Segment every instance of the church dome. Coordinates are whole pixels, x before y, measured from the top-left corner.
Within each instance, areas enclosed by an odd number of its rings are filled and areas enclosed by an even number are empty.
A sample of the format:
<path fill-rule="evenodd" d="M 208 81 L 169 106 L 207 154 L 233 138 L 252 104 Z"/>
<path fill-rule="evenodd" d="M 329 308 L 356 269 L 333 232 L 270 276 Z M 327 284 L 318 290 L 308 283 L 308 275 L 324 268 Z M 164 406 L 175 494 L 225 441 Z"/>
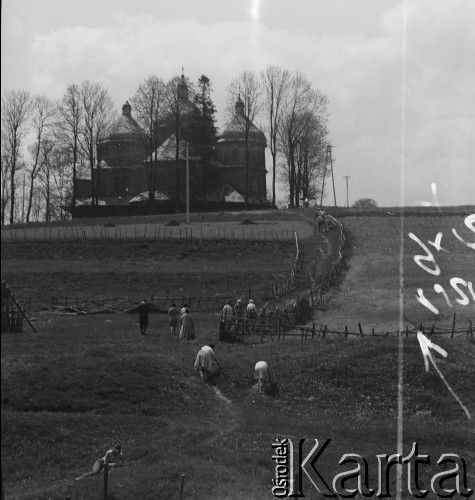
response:
<path fill-rule="evenodd" d="M 234 116 L 231 120 L 226 127 L 221 135 L 221 140 L 244 140 L 245 128 L 244 117 L 238 117 Z M 266 139 L 265 134 L 252 123 L 251 122 L 249 130 L 249 140 L 253 142 L 260 142 L 266 145 Z"/>
<path fill-rule="evenodd" d="M 111 127 L 108 139 L 113 141 L 122 140 L 139 140 L 143 138 L 144 132 L 132 116 L 131 110 L 132 108 L 128 101 L 122 106 L 122 114 Z"/>
<path fill-rule="evenodd" d="M 235 114 L 225 128 L 221 136 L 221 141 L 226 140 L 244 140 L 245 129 L 246 121 L 248 121 L 244 113 L 244 104 L 239 95 L 235 105 Z M 251 122 L 250 121 L 249 134 L 249 140 L 253 142 L 260 142 L 266 145 L 266 138 L 264 133 Z"/>

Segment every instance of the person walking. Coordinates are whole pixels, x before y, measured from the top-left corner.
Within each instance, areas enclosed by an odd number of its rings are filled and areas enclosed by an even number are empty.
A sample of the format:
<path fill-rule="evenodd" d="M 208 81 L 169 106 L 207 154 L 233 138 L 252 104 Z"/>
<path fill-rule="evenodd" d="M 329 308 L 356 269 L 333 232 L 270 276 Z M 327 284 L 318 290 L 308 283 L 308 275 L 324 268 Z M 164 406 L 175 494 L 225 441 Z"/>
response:
<path fill-rule="evenodd" d="M 139 316 L 139 321 L 140 331 L 142 335 L 145 335 L 148 326 L 148 322 L 149 306 L 146 302 L 144 298 L 137 308 Z"/>
<path fill-rule="evenodd" d="M 189 308 L 188 302 L 187 304 L 186 301 L 183 305 L 183 306 L 180 311 L 180 316 L 184 315 L 187 308 Z"/>
<path fill-rule="evenodd" d="M 256 319 L 257 315 L 257 309 L 253 299 L 249 299 L 249 302 L 246 309 L 247 314 L 247 318 L 250 320 L 252 320 Z"/>
<path fill-rule="evenodd" d="M 179 336 L 179 338 L 186 338 L 188 345 L 195 337 L 194 328 L 194 322 L 192 317 L 188 308 L 186 308 L 184 313 L 181 317 L 181 326 Z"/>
<path fill-rule="evenodd" d="M 78 481 L 91 476 L 98 475 L 106 464 L 110 468 L 123 466 L 123 460 L 122 445 L 116 441 L 111 449 L 108 450 L 103 457 L 99 458 L 94 464 L 92 470 L 74 479 Z"/>
<path fill-rule="evenodd" d="M 172 304 L 168 311 L 169 325 L 171 334 L 175 335 L 176 334 L 176 330 L 178 319 L 179 311 L 175 303 L 172 303 Z"/>
<path fill-rule="evenodd" d="M 231 301 L 229 301 L 223 306 L 222 311 L 222 319 L 227 322 L 231 321 L 233 310 L 232 306 Z"/>
<path fill-rule="evenodd" d="M 234 306 L 234 313 L 236 317 L 237 320 L 242 320 L 243 314 L 243 309 L 242 300 L 238 298 Z"/>
<path fill-rule="evenodd" d="M 194 368 L 199 372 L 202 379 L 207 383 L 212 385 L 216 385 L 219 376 L 221 372 L 221 367 L 218 361 L 214 352 L 215 344 L 210 344 L 202 347 L 198 353 L 195 361 Z"/>

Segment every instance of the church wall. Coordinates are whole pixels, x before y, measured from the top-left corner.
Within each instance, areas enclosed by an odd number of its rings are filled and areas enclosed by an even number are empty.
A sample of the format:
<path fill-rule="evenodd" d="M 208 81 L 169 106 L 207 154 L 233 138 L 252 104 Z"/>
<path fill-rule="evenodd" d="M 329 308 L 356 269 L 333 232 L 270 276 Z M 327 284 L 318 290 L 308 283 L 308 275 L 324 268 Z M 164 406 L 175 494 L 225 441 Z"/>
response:
<path fill-rule="evenodd" d="M 143 144 L 137 141 L 123 140 L 111 140 L 98 144 L 98 161 L 105 161 L 107 165 L 113 167 L 130 166 L 136 164 L 140 164 L 145 158 L 147 153 Z"/>

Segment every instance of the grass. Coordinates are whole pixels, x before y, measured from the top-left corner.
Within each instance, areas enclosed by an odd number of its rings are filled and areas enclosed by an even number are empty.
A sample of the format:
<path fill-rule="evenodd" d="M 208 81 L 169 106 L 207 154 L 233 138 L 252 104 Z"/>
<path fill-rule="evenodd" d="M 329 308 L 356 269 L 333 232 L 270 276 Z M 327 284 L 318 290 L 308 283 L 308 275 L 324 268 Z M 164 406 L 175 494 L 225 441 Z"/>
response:
<path fill-rule="evenodd" d="M 194 374 L 193 363 L 203 337 L 190 346 L 170 337 L 165 326 L 165 318 L 153 317 L 150 336 L 141 337 L 133 317 L 126 321 L 117 315 L 110 317 L 57 317 L 47 325 L 38 324 L 41 335 L 22 334 L 2 336 L 2 463 L 7 498 L 76 498 L 97 498 L 101 491 L 101 477 L 74 484 L 72 477 L 87 469 L 117 438 L 125 444 L 127 467 L 110 475 L 112 498 L 158 498 L 176 498 L 182 472 L 186 477 L 185 498 L 238 498 L 241 490 L 245 498 L 271 498 L 269 484 L 272 477 L 271 444 L 276 437 L 290 436 L 333 441 L 322 470 L 328 477 L 338 472 L 338 461 L 343 453 L 356 452 L 369 457 L 395 450 L 397 402 L 397 339 L 389 338 L 274 343 L 245 346 L 218 343 L 216 351 L 224 370 L 218 388 L 233 402 L 227 406 Z M 443 452 L 452 451 L 474 459 L 468 436 L 474 431 L 435 373 L 426 373 L 416 339 L 405 340 L 405 451 L 417 439 L 425 452 L 437 457 Z M 463 340 L 439 340 L 450 353 L 448 360 L 438 360 L 439 366 L 464 403 L 475 413 L 475 399 L 471 382 L 475 376 L 475 347 Z M 278 398 L 260 398 L 253 389 L 253 366 L 260 358 L 270 361 L 281 391 Z"/>
<path fill-rule="evenodd" d="M 51 297 L 74 296 L 93 298 L 118 297 L 168 296 L 180 297 L 185 294 L 207 296 L 236 290 L 278 279 L 288 273 L 294 248 L 292 242 L 212 240 L 201 241 L 169 240 L 148 242 L 132 241 L 80 241 L 2 243 L 2 275 L 14 288 L 15 293 L 20 301 L 47 299 Z"/>
<path fill-rule="evenodd" d="M 376 454 L 396 452 L 398 338 L 393 337 L 331 338 L 316 340 L 291 340 L 243 345 L 217 342 L 217 323 L 213 314 L 194 313 L 198 337 L 190 346 L 170 336 L 165 314 L 151 314 L 148 335 L 140 336 L 136 315 L 65 316 L 46 312 L 37 314 L 37 336 L 30 332 L 2 335 L 2 469 L 6 499 L 102 499 L 102 475 L 77 483 L 72 477 L 87 471 L 115 440 L 123 442 L 127 466 L 109 475 L 111 500 L 178 498 L 182 473 L 185 477 L 184 499 L 271 499 L 271 482 L 275 471 L 271 445 L 277 437 L 306 438 L 305 450 L 309 450 L 313 439 L 332 439 L 318 468 L 326 479 L 343 470 L 338 461 L 344 453 L 358 453 L 368 458 L 371 486 L 375 486 Z M 41 290 L 43 279 L 54 289 L 63 282 L 68 291 L 75 286 L 100 296 L 140 287 L 129 283 L 131 269 L 152 291 L 181 286 L 177 272 L 170 272 L 170 264 L 189 270 L 183 283 L 195 288 L 197 275 L 211 288 L 222 283 L 225 274 L 236 274 L 235 287 L 240 281 L 229 260 L 240 251 L 248 275 L 258 279 L 287 271 L 289 249 L 270 242 L 247 246 L 199 247 L 187 252 L 178 241 L 162 245 L 137 246 L 132 242 L 106 247 L 35 244 L 12 247 L 3 244 L 2 264 L 14 281 L 9 282 L 15 291 L 21 286 Z M 351 266 L 341 290 L 327 303 L 328 311 L 317 311 L 332 326 L 363 319 L 363 326 L 374 324 L 386 329 L 398 319 L 399 294 L 397 220 L 378 217 L 378 221 L 349 218 L 343 220 L 356 237 Z M 404 454 L 418 441 L 421 453 L 431 455 L 431 466 L 422 470 L 421 485 L 430 488 L 430 477 L 439 470 L 436 461 L 442 453 L 459 453 L 472 467 L 474 428 L 433 369 L 426 373 L 417 339 L 404 337 Z M 475 416 L 475 345 L 463 336 L 453 339 L 435 337 L 435 341 L 450 353 L 446 359 L 437 358 L 438 367 L 471 413 Z M 223 369 L 217 388 L 232 402 L 228 405 L 200 380 L 192 366 L 201 344 L 216 342 L 216 353 Z M 302 242 L 308 271 L 321 269 L 323 253 L 331 261 L 336 232 L 331 231 Z M 269 361 L 281 392 L 278 398 L 259 397 L 254 388 L 253 367 L 260 358 Z M 426 240 L 439 230 L 449 237 L 451 224 L 461 223 L 459 218 L 426 218 L 426 223 L 407 218 L 405 227 Z M 469 277 L 464 247 L 448 246 L 453 260 L 441 261 L 441 268 Z M 412 268 L 415 249 L 408 245 L 404 259 L 405 283 L 426 287 L 432 281 Z M 408 316 L 428 319 L 408 288 L 404 295 Z M 161 263 L 153 282 L 146 281 L 154 262 Z M 460 306 L 456 313 L 468 318 L 474 311 Z M 312 485 L 304 479 L 305 496 L 312 498 Z M 395 492 L 395 477 L 391 473 L 390 491 Z M 180 250 L 186 254 L 179 262 L 175 257 Z M 394 239 L 380 238 L 390 233 Z"/>
<path fill-rule="evenodd" d="M 342 219 L 345 226 L 354 236 L 355 246 L 350 269 L 341 288 L 328 303 L 328 311 L 320 311 L 316 318 L 320 322 L 334 326 L 341 330 L 348 324 L 351 331 L 357 331 L 357 323 L 361 322 L 366 333 L 371 332 L 371 328 L 382 331 L 404 329 L 406 324 L 413 327 L 404 317 L 416 323 L 423 323 L 429 330 L 434 323 L 438 328 L 451 329 L 454 315 L 456 313 L 456 327 L 467 329 L 475 313 L 475 298 L 471 297 L 467 287 L 461 286 L 468 299 L 468 303 L 464 305 L 457 301 L 460 297 L 450 284 L 450 278 L 457 277 L 475 284 L 474 252 L 455 238 L 451 232 L 454 227 L 465 240 L 470 241 L 470 232 L 464 225 L 463 216 L 429 217 L 410 216 L 403 219 L 387 217 L 350 217 Z M 414 259 L 416 255 L 426 255 L 425 251 L 408 236 L 411 231 L 432 250 L 441 272 L 439 276 L 433 276 L 418 266 Z M 418 288 L 423 289 L 425 297 L 439 309 L 439 314 L 434 314 L 417 300 Z M 427 241 L 434 241 L 438 232 L 443 234 L 441 243 L 444 250 L 437 252 Z M 445 300 L 442 293 L 437 293 L 433 288 L 437 283 L 444 288 L 449 299 L 450 305 Z M 400 276 L 400 264 L 403 270 Z"/>

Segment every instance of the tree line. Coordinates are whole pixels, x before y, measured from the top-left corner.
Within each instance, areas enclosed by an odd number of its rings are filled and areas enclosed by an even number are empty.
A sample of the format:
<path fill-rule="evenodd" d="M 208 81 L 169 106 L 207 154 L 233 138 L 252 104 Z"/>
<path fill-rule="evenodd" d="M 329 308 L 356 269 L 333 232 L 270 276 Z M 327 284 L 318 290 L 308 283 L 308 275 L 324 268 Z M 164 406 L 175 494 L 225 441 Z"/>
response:
<path fill-rule="evenodd" d="M 101 159 L 97 157 L 98 144 L 107 138 L 117 117 L 114 104 L 107 89 L 101 83 L 86 81 L 67 87 L 61 99 L 55 101 L 44 95 L 33 95 L 23 90 L 11 90 L 3 92 L 1 118 L 1 224 L 39 220 L 54 221 L 67 216 L 60 207 L 77 205 L 76 183 L 79 177 L 89 176 L 93 179 L 90 204 L 96 207 L 99 202 Z M 328 99 L 303 74 L 268 65 L 262 72 L 243 71 L 231 81 L 226 91 L 226 117 L 241 126 L 245 144 L 245 205 L 249 202 L 249 156 L 252 125 L 257 126 L 264 132 L 272 160 L 272 182 L 270 200 L 276 206 L 276 182 L 281 181 L 286 187 L 289 207 L 297 207 L 304 198 L 316 199 L 320 191 L 325 168 L 327 139 Z M 202 165 L 201 185 L 204 203 L 207 191 L 216 179 L 212 164 L 213 146 L 218 137 L 216 122 L 216 108 L 211 97 L 212 87 L 210 79 L 203 74 L 195 84 L 182 75 L 166 81 L 153 74 L 142 81 L 130 101 L 134 110 L 134 117 L 142 129 L 143 148 L 148 152 L 144 163 L 147 175 L 148 200 L 153 203 L 160 181 L 156 176 L 157 150 L 164 140 L 171 137 L 174 142 L 175 158 L 178 162 L 181 140 L 189 143 Z M 184 182 L 177 167 L 175 199 L 179 201 Z M 241 104 L 238 112 L 235 105 L 238 99 Z"/>

